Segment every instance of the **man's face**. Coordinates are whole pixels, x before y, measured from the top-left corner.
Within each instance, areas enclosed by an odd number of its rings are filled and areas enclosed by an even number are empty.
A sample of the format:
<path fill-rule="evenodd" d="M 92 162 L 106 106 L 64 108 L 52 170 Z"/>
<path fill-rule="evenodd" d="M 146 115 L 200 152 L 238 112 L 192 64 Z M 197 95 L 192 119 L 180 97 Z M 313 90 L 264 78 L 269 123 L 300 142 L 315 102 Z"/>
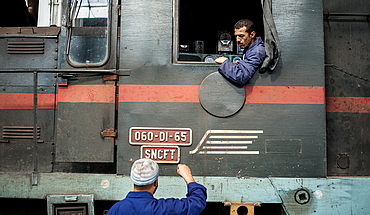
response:
<path fill-rule="evenodd" d="M 236 37 L 236 41 L 240 47 L 240 48 L 245 49 L 247 49 L 255 40 L 255 33 L 253 30 L 251 33 L 247 33 L 246 31 L 246 27 L 241 27 L 243 28 L 235 29 L 234 30 L 234 34 Z"/>

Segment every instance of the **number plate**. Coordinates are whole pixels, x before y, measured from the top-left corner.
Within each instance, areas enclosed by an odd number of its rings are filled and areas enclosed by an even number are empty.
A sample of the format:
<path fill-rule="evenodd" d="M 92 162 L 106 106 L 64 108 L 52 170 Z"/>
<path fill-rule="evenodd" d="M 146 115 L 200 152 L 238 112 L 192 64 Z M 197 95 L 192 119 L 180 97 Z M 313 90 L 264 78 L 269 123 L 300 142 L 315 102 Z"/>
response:
<path fill-rule="evenodd" d="M 131 145 L 161 145 L 190 146 L 192 143 L 192 130 L 189 128 L 160 128 L 138 127 L 131 127 L 129 134 L 129 141 Z"/>
<path fill-rule="evenodd" d="M 180 157 L 180 150 L 178 146 L 141 146 L 141 158 L 146 158 L 151 159 L 157 162 L 158 163 L 179 163 Z"/>

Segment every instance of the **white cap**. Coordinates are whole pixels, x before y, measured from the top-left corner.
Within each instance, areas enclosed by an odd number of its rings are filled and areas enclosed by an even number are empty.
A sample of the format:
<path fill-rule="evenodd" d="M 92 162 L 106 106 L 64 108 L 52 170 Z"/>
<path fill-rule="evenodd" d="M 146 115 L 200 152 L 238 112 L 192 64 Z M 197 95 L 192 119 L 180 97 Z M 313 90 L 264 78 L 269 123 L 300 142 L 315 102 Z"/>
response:
<path fill-rule="evenodd" d="M 144 158 L 138 160 L 133 163 L 131 170 L 131 179 L 134 184 L 140 186 L 148 185 L 154 183 L 157 179 L 159 175 L 159 169 L 158 165 L 155 161 L 148 159 Z"/>

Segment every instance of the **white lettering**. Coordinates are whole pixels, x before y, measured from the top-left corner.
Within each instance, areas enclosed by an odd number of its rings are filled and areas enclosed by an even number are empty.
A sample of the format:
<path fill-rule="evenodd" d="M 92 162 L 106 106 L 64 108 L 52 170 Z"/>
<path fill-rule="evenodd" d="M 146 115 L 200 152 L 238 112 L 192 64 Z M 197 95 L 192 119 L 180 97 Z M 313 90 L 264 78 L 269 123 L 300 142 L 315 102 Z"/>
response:
<path fill-rule="evenodd" d="M 135 132 L 135 133 L 134 137 L 135 135 L 135 140 L 138 141 L 140 141 L 140 132 L 139 131 Z"/>
<path fill-rule="evenodd" d="M 162 147 L 155 148 L 151 148 L 150 147 L 142 149 L 143 151 L 142 157 L 145 158 L 160 161 L 166 162 L 167 161 L 173 161 L 178 159 L 176 153 L 178 153 L 177 148 L 165 148 L 167 147 L 161 148 Z"/>
<path fill-rule="evenodd" d="M 176 142 L 180 141 L 180 132 L 175 132 L 175 136 L 174 139 Z"/>
<path fill-rule="evenodd" d="M 147 149 L 145 151 L 145 158 L 150 159 L 150 151 L 151 150 Z"/>
<path fill-rule="evenodd" d="M 181 141 L 186 142 L 187 138 L 186 137 L 187 132 L 181 132 Z"/>
<path fill-rule="evenodd" d="M 171 154 L 171 160 L 175 159 L 174 158 L 174 154 L 176 150 L 174 149 L 172 149 L 170 150 Z"/>
<path fill-rule="evenodd" d="M 165 140 L 165 133 L 164 132 L 160 132 L 159 138 L 160 142 L 166 141 Z"/>
<path fill-rule="evenodd" d="M 158 159 L 163 159 L 163 150 L 161 149 L 159 150 L 158 151 Z"/>
<path fill-rule="evenodd" d="M 151 154 L 151 159 L 157 159 L 157 149 L 152 149 Z"/>
<path fill-rule="evenodd" d="M 153 132 L 149 132 L 148 135 L 148 139 L 149 141 L 153 141 L 154 136 Z"/>
<path fill-rule="evenodd" d="M 171 150 L 165 149 L 164 152 L 164 158 L 166 161 L 168 154 L 168 152 Z"/>
<path fill-rule="evenodd" d="M 147 139 L 146 134 L 148 132 L 143 131 L 142 134 L 141 140 L 142 139 L 144 141 L 148 140 Z"/>

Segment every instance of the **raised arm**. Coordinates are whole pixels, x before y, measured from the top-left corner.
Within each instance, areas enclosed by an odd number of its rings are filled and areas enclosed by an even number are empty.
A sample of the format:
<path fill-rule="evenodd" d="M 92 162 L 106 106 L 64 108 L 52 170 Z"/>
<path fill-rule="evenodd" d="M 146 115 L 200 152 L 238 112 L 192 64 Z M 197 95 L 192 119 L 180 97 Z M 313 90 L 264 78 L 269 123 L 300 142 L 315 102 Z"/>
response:
<path fill-rule="evenodd" d="M 191 172 L 190 168 L 186 165 L 184 164 L 178 164 L 177 169 L 177 173 L 184 179 L 187 184 L 192 183 L 190 182 L 195 182 L 195 180 L 194 180 L 192 175 Z"/>

